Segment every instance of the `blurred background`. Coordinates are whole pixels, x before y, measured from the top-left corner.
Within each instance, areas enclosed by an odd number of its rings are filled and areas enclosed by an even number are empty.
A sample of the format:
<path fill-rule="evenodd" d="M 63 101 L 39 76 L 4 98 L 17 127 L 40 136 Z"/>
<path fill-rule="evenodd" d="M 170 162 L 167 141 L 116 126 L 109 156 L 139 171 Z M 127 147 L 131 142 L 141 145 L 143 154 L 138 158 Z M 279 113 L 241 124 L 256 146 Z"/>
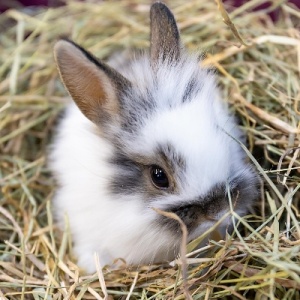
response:
<path fill-rule="evenodd" d="M 19 9 L 30 6 L 33 7 L 43 6 L 46 7 L 54 7 L 64 5 L 64 0 L 0 0 L 0 13 L 10 8 L 19 8 Z M 228 8 L 233 7 L 231 8 L 238 7 L 247 2 L 247 0 L 223 0 L 224 3 L 226 3 Z M 275 1 L 267 1 L 261 0 L 262 4 L 257 7 L 256 10 L 262 10 L 270 8 Z M 278 10 L 276 9 L 268 13 L 271 17 L 273 21 L 276 21 L 278 16 Z M 287 0 L 289 1 L 282 1 L 292 3 L 300 9 L 300 0 Z M 88 2 L 101 2 L 104 0 L 82 0 Z M 155 1 L 149 1 L 150 3 Z M 169 1 L 164 1 L 167 2 Z"/>

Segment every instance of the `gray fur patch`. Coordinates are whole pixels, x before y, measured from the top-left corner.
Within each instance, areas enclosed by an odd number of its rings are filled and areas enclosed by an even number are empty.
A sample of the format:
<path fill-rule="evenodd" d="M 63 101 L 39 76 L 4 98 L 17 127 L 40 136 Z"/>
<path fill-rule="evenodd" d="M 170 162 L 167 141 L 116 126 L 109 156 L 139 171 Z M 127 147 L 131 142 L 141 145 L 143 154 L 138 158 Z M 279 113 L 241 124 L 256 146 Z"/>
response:
<path fill-rule="evenodd" d="M 175 174 L 179 174 L 184 172 L 186 168 L 186 162 L 183 156 L 169 143 L 165 143 L 157 146 L 157 150 L 156 151 L 158 154 L 166 163 L 171 172 Z"/>
<path fill-rule="evenodd" d="M 197 82 L 197 80 L 196 78 L 192 78 L 188 83 L 186 87 L 185 91 L 182 98 L 182 103 L 189 102 L 190 102 L 197 93 L 199 93 L 203 85 L 203 83 Z"/>
<path fill-rule="evenodd" d="M 110 162 L 114 167 L 116 171 L 114 176 L 111 180 L 110 185 L 110 189 L 114 194 L 125 195 L 131 195 L 144 193 L 145 181 L 144 183 L 143 169 L 142 165 L 141 165 L 127 156 L 123 153 L 119 152 L 113 156 Z"/>
<path fill-rule="evenodd" d="M 200 197 L 197 199 L 186 199 L 182 200 L 182 203 L 175 206 L 170 206 L 166 211 L 176 213 L 186 225 L 189 233 L 196 229 L 202 222 L 209 221 L 217 222 L 216 216 L 217 216 L 219 212 L 230 209 L 229 198 L 226 189 L 226 183 L 214 186 L 205 196 Z M 257 176 L 253 176 L 251 179 L 241 176 L 230 183 L 229 182 L 230 190 L 230 197 L 234 210 L 243 209 L 246 213 L 258 196 L 259 192 L 258 185 L 259 181 Z M 163 216 L 159 216 L 159 222 L 161 226 L 175 233 L 180 232 L 180 226 L 178 222 L 172 219 Z"/>
<path fill-rule="evenodd" d="M 156 109 L 156 103 L 149 89 L 146 89 L 146 91 L 142 92 L 136 89 L 132 88 L 127 94 L 123 95 L 122 100 L 120 104 L 121 108 L 121 129 L 134 135 L 136 132 L 144 123 Z"/>
<path fill-rule="evenodd" d="M 112 193 L 122 195 L 130 195 L 143 194 L 145 199 L 152 200 L 163 195 L 173 194 L 177 192 L 178 180 L 180 180 L 180 175 L 185 171 L 185 162 L 182 156 L 176 152 L 174 148 L 169 144 L 164 145 L 159 145 L 157 148 L 156 154 L 152 157 L 137 156 L 137 155 L 126 153 L 122 150 L 122 145 L 119 145 L 118 150 L 110 161 L 115 170 L 115 174 L 111 180 L 110 189 Z M 150 173 L 150 167 L 153 165 L 158 165 L 164 169 L 168 177 L 170 185 L 168 189 L 162 190 L 158 188 L 152 183 Z"/>

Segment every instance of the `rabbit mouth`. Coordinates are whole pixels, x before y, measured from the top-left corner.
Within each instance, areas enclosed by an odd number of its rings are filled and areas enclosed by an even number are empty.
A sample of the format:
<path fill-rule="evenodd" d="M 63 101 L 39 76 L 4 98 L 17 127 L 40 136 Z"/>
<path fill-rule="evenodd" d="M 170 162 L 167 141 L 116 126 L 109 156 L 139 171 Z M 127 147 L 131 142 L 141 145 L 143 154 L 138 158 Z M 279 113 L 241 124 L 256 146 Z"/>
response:
<path fill-rule="evenodd" d="M 166 210 L 169 212 L 175 213 L 184 223 L 186 225 L 189 235 L 193 234 L 200 227 L 204 228 L 208 227 L 207 229 L 212 225 L 220 220 L 220 218 L 228 212 L 228 208 L 223 208 L 216 212 L 213 208 L 208 209 L 207 207 L 202 204 L 191 204 L 189 205 L 179 206 Z M 168 229 L 176 232 L 180 232 L 180 226 L 179 222 L 173 219 L 161 216 L 160 221 L 161 225 Z"/>

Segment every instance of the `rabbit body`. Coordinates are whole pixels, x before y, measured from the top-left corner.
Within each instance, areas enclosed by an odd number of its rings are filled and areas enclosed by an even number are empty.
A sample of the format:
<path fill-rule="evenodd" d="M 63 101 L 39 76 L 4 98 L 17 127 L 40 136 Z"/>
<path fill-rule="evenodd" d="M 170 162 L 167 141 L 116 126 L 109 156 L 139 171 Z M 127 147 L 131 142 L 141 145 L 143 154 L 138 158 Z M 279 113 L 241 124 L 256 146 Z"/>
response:
<path fill-rule="evenodd" d="M 94 252 L 98 253 L 102 265 L 110 264 L 117 258 L 124 258 L 128 264 L 154 263 L 174 259 L 178 254 L 181 241 L 181 232 L 177 222 L 162 216 L 152 209 L 156 208 L 175 213 L 185 222 L 189 233 L 188 239 L 192 240 L 212 226 L 229 210 L 228 186 L 232 195 L 236 213 L 245 214 L 257 196 L 257 176 L 251 165 L 245 161 L 245 154 L 233 137 L 239 140 L 244 138 L 228 108 L 221 99 L 213 73 L 207 69 L 199 67 L 199 57 L 186 53 L 181 46 L 174 17 L 162 3 L 155 3 L 151 9 L 151 42 L 150 55 L 144 54 L 120 66 L 113 63 L 114 68 L 99 61 L 79 46 L 69 41 L 59 41 L 55 49 L 56 59 L 62 79 L 76 104 L 69 104 L 57 130 L 57 135 L 52 146 L 49 162 L 59 186 L 53 201 L 55 218 L 62 227 L 67 213 L 74 242 L 74 251 L 78 258 L 78 265 L 90 272 L 95 271 Z M 174 33 L 166 39 L 163 27 Z M 229 218 L 222 224 L 225 228 L 229 223 Z"/>

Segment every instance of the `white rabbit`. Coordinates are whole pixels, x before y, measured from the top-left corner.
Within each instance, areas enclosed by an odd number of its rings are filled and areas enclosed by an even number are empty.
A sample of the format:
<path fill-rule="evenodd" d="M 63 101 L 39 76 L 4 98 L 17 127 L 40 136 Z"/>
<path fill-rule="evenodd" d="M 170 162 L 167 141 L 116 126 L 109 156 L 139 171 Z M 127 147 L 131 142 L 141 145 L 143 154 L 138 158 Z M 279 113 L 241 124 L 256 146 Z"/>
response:
<path fill-rule="evenodd" d="M 170 260 L 177 256 L 181 240 L 181 233 L 177 222 L 154 212 L 153 207 L 176 213 L 187 225 L 190 241 L 212 226 L 229 208 L 229 201 L 225 186 L 229 186 L 236 212 L 244 215 L 258 195 L 258 176 L 246 159 L 244 152 L 233 138 L 244 139 L 235 121 L 222 101 L 212 72 L 199 66 L 199 56 L 188 54 L 181 45 L 179 33 L 174 17 L 168 8 L 162 3 L 157 2 L 152 5 L 150 13 L 151 23 L 150 52 L 114 68 L 104 63 L 76 44 L 67 40 L 58 40 L 54 50 L 56 62 L 63 82 L 75 103 L 68 106 L 57 130 L 57 135 L 51 148 L 50 166 L 58 182 L 58 188 L 53 201 L 55 217 L 61 225 L 67 213 L 79 266 L 89 272 L 95 271 L 93 254 L 97 251 L 102 265 L 110 264 L 117 258 L 124 258 L 128 264 L 144 264 Z"/>

